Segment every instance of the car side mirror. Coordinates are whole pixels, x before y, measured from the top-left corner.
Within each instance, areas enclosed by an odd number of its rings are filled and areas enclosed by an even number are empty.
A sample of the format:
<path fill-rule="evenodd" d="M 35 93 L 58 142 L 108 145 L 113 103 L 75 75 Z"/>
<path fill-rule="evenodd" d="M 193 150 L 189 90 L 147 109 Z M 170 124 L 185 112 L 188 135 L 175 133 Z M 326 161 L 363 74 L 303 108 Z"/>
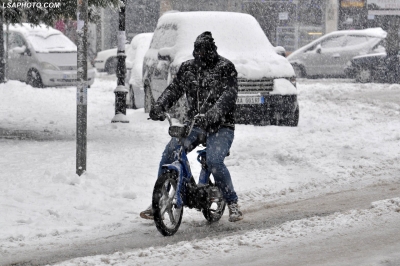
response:
<path fill-rule="evenodd" d="M 321 54 L 322 50 L 322 48 L 320 44 L 318 46 L 317 44 L 316 51 L 318 54 Z"/>
<path fill-rule="evenodd" d="M 26 46 L 19 46 L 21 47 L 16 47 L 12 49 L 10 49 L 11 54 L 12 53 L 16 53 L 21 55 L 25 53 L 26 49 L 27 49 Z"/>

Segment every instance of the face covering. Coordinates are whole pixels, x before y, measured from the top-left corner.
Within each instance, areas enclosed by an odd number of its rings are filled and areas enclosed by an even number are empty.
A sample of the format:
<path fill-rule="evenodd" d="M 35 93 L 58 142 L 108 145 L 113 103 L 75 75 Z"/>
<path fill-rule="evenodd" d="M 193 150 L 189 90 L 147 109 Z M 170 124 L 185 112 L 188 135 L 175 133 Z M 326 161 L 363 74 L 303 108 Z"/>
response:
<path fill-rule="evenodd" d="M 199 43 L 195 43 L 194 48 L 193 55 L 197 64 L 201 66 L 206 66 L 212 64 L 214 59 L 216 55 L 215 47 L 216 46 L 211 43 L 203 42 Z"/>

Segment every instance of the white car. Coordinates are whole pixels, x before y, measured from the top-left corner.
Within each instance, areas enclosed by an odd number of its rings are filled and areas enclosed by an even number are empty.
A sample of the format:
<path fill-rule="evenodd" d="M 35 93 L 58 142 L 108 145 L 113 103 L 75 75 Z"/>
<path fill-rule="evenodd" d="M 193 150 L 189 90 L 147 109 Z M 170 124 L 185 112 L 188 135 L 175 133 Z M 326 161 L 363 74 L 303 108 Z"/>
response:
<path fill-rule="evenodd" d="M 72 41 L 61 32 L 51 27 L 44 25 L 35 26 L 27 23 L 9 25 L 9 49 L 8 70 L 8 78 L 18 80 L 24 81 L 34 87 L 55 86 L 64 86 L 77 85 L 77 47 Z M 93 84 L 95 76 L 95 69 L 88 63 L 88 86 Z"/>
<path fill-rule="evenodd" d="M 257 21 L 253 16 L 247 14 L 230 12 L 210 12 L 183 12 L 167 13 L 160 17 L 149 49 L 144 58 L 143 78 L 145 94 L 145 112 L 149 111 L 152 105 L 171 82 L 175 76 L 182 62 L 193 58 L 192 54 L 196 37 L 207 30 L 211 32 L 220 55 L 228 59 L 234 64 L 238 74 L 238 95 L 235 118 L 237 124 L 272 125 L 297 126 L 299 119 L 299 108 L 297 96 L 295 73 L 287 58 L 278 54 L 277 49 L 270 42 Z M 168 111 L 180 120 L 184 115 L 185 101 L 181 100 L 173 109 Z"/>
<path fill-rule="evenodd" d="M 143 86 L 142 75 L 143 61 L 145 54 L 149 48 L 153 35 L 153 33 L 142 33 L 136 35 L 132 40 L 130 45 L 127 47 L 126 54 L 127 58 L 126 59 L 127 69 L 129 74 L 128 76 L 129 92 L 127 96 L 127 107 L 135 109 L 144 107 L 144 90 Z"/>
<path fill-rule="evenodd" d="M 373 52 L 373 50 L 378 48 L 385 38 L 387 33 L 380 28 L 369 28 L 371 29 L 357 30 L 347 30 L 331 32 L 302 47 L 290 54 L 287 58 L 293 66 L 298 78 L 303 77 L 321 76 L 324 77 L 345 77 L 345 67 L 352 58 L 359 55 L 364 55 Z"/>
<path fill-rule="evenodd" d="M 105 50 L 98 52 L 96 57 L 94 61 L 94 65 L 98 72 L 106 72 L 111 75 L 116 73 L 117 61 L 117 48 L 113 48 L 111 49 Z M 125 44 L 125 52 L 129 46 L 129 44 Z"/>

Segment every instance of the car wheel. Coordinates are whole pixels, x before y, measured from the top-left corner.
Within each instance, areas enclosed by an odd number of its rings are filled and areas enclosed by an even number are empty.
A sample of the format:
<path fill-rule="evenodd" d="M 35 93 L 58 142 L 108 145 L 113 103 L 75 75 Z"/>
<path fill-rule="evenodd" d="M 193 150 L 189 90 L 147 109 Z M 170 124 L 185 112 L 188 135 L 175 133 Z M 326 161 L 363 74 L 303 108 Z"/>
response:
<path fill-rule="evenodd" d="M 117 63 L 117 59 L 116 57 L 113 57 L 109 58 L 106 62 L 105 66 L 105 70 L 109 75 L 114 74 L 116 73 Z"/>
<path fill-rule="evenodd" d="M 303 66 L 299 65 L 295 64 L 297 65 L 293 65 L 293 68 L 297 78 L 306 78 L 306 74 Z"/>
<path fill-rule="evenodd" d="M 151 88 L 150 83 L 147 79 L 144 84 L 145 101 L 144 104 L 145 113 L 149 113 L 151 109 L 152 106 L 155 102 L 153 98 Z"/>
<path fill-rule="evenodd" d="M 356 74 L 356 78 L 355 76 L 356 81 L 362 83 L 366 83 L 371 81 L 371 70 L 367 68 L 360 68 Z"/>
<path fill-rule="evenodd" d="M 27 75 L 27 84 L 31 85 L 32 87 L 39 88 L 43 88 L 43 85 L 41 77 L 39 72 L 35 69 L 30 69 Z"/>

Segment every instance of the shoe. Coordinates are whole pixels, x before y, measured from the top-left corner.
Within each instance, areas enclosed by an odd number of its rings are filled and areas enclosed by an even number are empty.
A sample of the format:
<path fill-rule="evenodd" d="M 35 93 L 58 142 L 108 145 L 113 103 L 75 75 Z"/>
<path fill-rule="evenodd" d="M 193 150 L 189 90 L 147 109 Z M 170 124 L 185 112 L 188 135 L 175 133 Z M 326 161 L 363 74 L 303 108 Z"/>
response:
<path fill-rule="evenodd" d="M 152 211 L 152 206 L 151 204 L 148 208 L 140 213 L 140 217 L 144 219 L 153 220 L 154 220 L 153 209 Z"/>
<path fill-rule="evenodd" d="M 243 219 L 243 215 L 241 211 L 240 210 L 239 205 L 236 203 L 230 203 L 229 205 L 228 203 L 229 215 L 229 220 L 230 222 L 234 222 L 239 221 Z"/>

